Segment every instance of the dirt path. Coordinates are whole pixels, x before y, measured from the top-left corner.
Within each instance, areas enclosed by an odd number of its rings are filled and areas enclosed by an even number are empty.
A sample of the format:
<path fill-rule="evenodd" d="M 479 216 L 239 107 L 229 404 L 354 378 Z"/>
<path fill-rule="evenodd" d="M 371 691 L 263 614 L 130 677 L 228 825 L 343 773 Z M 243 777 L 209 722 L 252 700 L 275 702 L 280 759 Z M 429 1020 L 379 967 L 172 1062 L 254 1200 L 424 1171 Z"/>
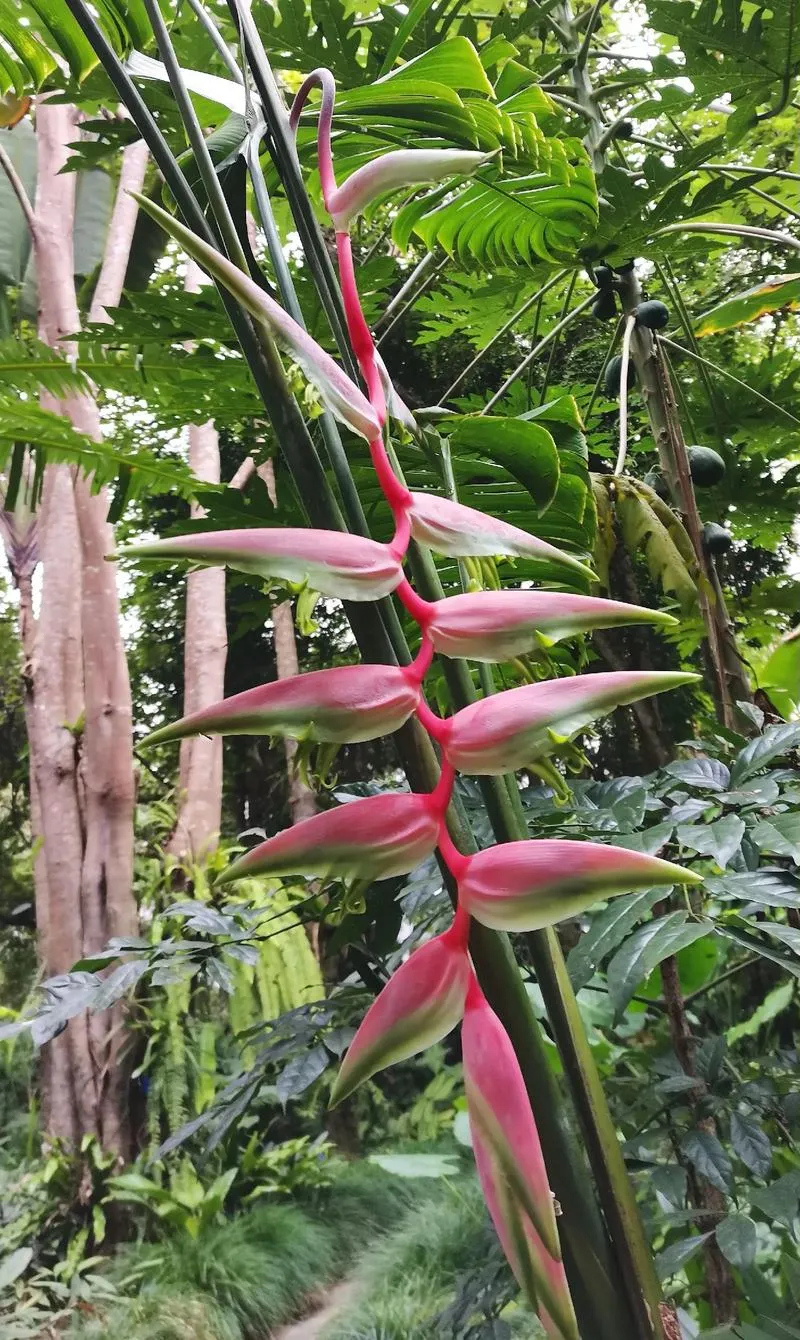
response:
<path fill-rule="evenodd" d="M 305 1319 L 282 1328 L 274 1333 L 274 1340 L 321 1340 L 324 1330 L 350 1301 L 355 1293 L 355 1284 L 351 1281 L 345 1280 L 328 1291 L 325 1304 L 317 1311 Z"/>

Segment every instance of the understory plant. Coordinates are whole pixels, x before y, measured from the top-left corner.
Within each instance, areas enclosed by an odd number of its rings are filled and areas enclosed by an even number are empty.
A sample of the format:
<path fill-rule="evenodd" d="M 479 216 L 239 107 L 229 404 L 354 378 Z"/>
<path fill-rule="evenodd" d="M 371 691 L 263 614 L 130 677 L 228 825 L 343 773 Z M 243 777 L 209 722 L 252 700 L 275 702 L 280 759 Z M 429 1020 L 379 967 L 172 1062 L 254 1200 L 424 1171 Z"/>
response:
<path fill-rule="evenodd" d="M 589 674 L 532 683 L 482 699 L 444 718 L 425 701 L 424 680 L 435 654 L 493 663 L 576 633 L 628 623 L 673 621 L 638 606 L 550 590 L 478 591 L 434 601 L 421 597 L 403 570 L 413 540 L 450 559 L 517 556 L 593 576 L 577 558 L 509 524 L 452 500 L 408 490 L 392 458 L 387 432 L 390 418 L 414 434 L 415 422 L 395 392 L 361 311 L 349 227 L 365 207 L 391 189 L 475 171 L 483 156 L 469 152 L 399 150 L 370 161 L 337 186 L 330 145 L 335 89 L 332 74 L 320 68 L 305 79 L 289 117 L 293 129 L 313 88 L 320 88 L 318 155 L 324 204 L 333 222 L 347 332 L 367 393 L 249 276 L 213 246 L 142 195 L 138 202 L 298 363 L 325 407 L 367 442 L 373 468 L 395 526 L 389 543 L 326 530 L 282 529 L 206 532 L 140 545 L 124 552 L 143 559 L 182 557 L 202 565 L 224 564 L 274 580 L 306 583 L 324 595 L 361 603 L 394 594 L 419 631 L 419 650 L 408 666 L 366 664 L 322 670 L 249 690 L 155 733 L 158 741 L 200 733 L 284 735 L 328 745 L 375 739 L 415 718 L 436 746 L 442 771 L 433 789 L 370 796 L 316 815 L 267 840 L 235 861 L 218 877 L 221 884 L 256 875 L 340 877 L 361 883 L 404 874 L 435 851 L 455 891 L 455 914 L 450 928 L 410 954 L 368 1011 L 346 1055 L 332 1097 L 341 1102 L 364 1080 L 393 1061 L 410 1057 L 460 1024 L 466 1095 L 477 1169 L 483 1193 L 508 1260 L 550 1337 L 578 1340 L 579 1331 L 561 1256 L 556 1211 L 523 1076 L 510 1038 L 479 984 L 469 952 L 472 922 L 497 930 L 536 931 L 581 912 L 597 899 L 632 890 L 698 882 L 698 875 L 647 853 L 563 838 L 512 841 L 469 855 L 460 852 L 447 827 L 456 773 L 495 777 L 545 760 L 597 718 L 620 706 L 696 679 L 682 672 L 632 671 Z"/>

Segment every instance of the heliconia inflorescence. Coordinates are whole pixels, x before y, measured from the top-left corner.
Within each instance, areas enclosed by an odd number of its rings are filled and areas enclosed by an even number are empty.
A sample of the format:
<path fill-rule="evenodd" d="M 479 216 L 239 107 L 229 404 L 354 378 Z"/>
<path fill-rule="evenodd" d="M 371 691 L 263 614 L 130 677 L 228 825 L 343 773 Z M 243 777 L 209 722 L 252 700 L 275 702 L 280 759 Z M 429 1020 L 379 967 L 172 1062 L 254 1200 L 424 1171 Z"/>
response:
<path fill-rule="evenodd" d="M 483 699 L 443 720 L 426 703 L 422 683 L 434 653 L 491 662 L 512 659 L 593 629 L 646 622 L 674 625 L 672 617 L 636 606 L 576 594 L 526 589 L 467 593 L 429 603 L 416 594 L 403 571 L 411 538 L 450 558 L 507 556 L 537 563 L 591 580 L 593 575 L 581 560 L 516 527 L 453 500 L 409 491 L 393 469 L 382 434 L 388 413 L 414 432 L 414 418 L 397 396 L 362 315 L 348 231 L 351 220 L 372 201 L 396 187 L 473 171 L 485 160 L 478 152 L 398 150 L 360 168 L 339 188 L 332 168 L 331 133 L 335 88 L 331 73 L 317 69 L 304 81 L 290 114 L 294 129 L 311 90 L 320 88 L 318 144 L 322 196 L 333 219 L 348 332 L 368 395 L 252 279 L 166 212 L 139 196 L 140 205 L 256 318 L 303 369 L 327 408 L 368 441 L 373 466 L 394 518 L 394 536 L 388 544 L 334 531 L 270 529 L 198 533 L 135 546 L 120 553 L 144 559 L 182 558 L 204 565 L 225 564 L 269 580 L 305 584 L 322 594 L 350 601 L 377 600 L 394 593 L 421 631 L 421 649 L 410 666 L 360 665 L 322 670 L 248 690 L 157 731 L 148 740 L 155 744 L 199 733 L 280 735 L 325 743 L 361 742 L 398 729 L 414 715 L 440 746 L 444 768 L 432 793 L 386 793 L 320 813 L 263 842 L 230 864 L 220 883 L 252 875 L 301 875 L 371 881 L 407 873 L 436 850 L 458 886 L 458 903 L 452 927 L 412 952 L 374 1001 L 348 1049 L 332 1094 L 336 1103 L 385 1066 L 413 1055 L 462 1024 L 465 1087 L 476 1163 L 485 1199 L 510 1264 L 552 1340 L 579 1340 L 561 1255 L 554 1206 L 532 1110 L 512 1043 L 481 992 L 469 955 L 470 919 L 502 930 L 536 930 L 581 913 L 596 900 L 640 888 L 695 882 L 695 876 L 657 857 L 612 846 L 558 839 L 518 840 L 466 856 L 457 850 L 444 824 L 456 773 L 502 774 L 540 761 L 613 709 L 698 678 L 677 672 L 590 673 L 525 685 Z"/>

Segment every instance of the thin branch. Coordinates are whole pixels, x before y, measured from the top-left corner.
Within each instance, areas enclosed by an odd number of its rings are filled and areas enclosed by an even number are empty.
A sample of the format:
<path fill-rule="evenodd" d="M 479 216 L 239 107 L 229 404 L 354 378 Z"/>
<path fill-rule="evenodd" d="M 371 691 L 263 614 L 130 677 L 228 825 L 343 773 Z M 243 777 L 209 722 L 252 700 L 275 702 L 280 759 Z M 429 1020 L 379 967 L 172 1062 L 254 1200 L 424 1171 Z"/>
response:
<path fill-rule="evenodd" d="M 414 305 L 422 297 L 432 288 L 439 276 L 450 260 L 449 256 L 444 256 L 437 264 L 421 285 L 383 330 L 376 342 L 376 348 L 380 347 L 397 324 Z"/>
<path fill-rule="evenodd" d="M 800 425 L 800 420 L 790 412 L 724 368 L 659 333 L 658 338 L 661 343 L 693 359 L 732 381 L 747 391 L 753 396 L 783 415 L 793 423 Z"/>
<path fill-rule="evenodd" d="M 242 86 L 245 82 L 243 74 L 216 22 L 212 15 L 206 10 L 200 0 L 188 0 L 190 7 L 209 36 L 219 56 L 234 80 Z"/>
<path fill-rule="evenodd" d="M 485 406 L 480 414 L 487 414 L 499 401 L 518 378 L 526 371 L 528 367 L 541 352 L 595 300 L 596 293 L 592 292 L 561 320 L 544 336 L 510 375 L 496 393 Z"/>
<path fill-rule="evenodd" d="M 375 331 L 379 330 L 381 326 L 386 326 L 401 310 L 405 310 L 404 305 L 409 297 L 416 294 L 432 271 L 436 270 L 440 263 L 441 259 L 436 257 L 435 251 L 429 251 L 425 256 L 413 269 L 411 273 L 387 305 L 375 323 Z"/>
<path fill-rule="evenodd" d="M 618 319 L 615 330 L 607 347 L 603 362 L 597 376 L 587 408 L 583 417 L 586 423 L 590 417 L 607 367 L 613 355 L 613 351 L 626 320 L 624 313 Z"/>
<path fill-rule="evenodd" d="M 636 324 L 636 316 L 632 314 L 627 316 L 623 336 L 620 371 L 620 388 L 619 449 L 614 471 L 615 476 L 621 476 L 624 470 L 627 452 L 628 402 L 628 374 L 630 358 L 630 347 L 632 334 Z"/>
<path fill-rule="evenodd" d="M 667 225 L 657 230 L 654 236 L 658 237 L 678 233 L 718 234 L 757 239 L 787 247 L 800 252 L 800 242 L 788 234 L 754 226 L 707 223 L 699 222 L 685 222 L 683 223 Z"/>
<path fill-rule="evenodd" d="M 36 221 L 35 212 L 25 187 L 4 146 L 0 143 L 0 167 L 5 174 L 20 206 L 32 238 L 36 237 Z"/>
<path fill-rule="evenodd" d="M 540 405 L 544 403 L 546 393 L 552 368 L 557 342 L 553 341 L 550 348 L 541 388 L 539 392 Z M 562 305 L 561 320 L 567 315 L 578 277 L 578 271 L 574 270 L 571 274 Z"/>

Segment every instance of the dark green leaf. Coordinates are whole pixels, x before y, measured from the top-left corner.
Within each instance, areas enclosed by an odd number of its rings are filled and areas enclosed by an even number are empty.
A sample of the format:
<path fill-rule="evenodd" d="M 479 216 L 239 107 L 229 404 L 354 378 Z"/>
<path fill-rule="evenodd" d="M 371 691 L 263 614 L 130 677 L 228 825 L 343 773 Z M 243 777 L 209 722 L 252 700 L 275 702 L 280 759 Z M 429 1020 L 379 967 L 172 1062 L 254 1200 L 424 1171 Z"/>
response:
<path fill-rule="evenodd" d="M 716 1227 L 715 1234 L 718 1245 L 722 1253 L 731 1264 L 737 1267 L 749 1267 L 755 1259 L 757 1240 L 756 1224 L 747 1216 L 742 1214 L 732 1214 L 725 1219 Z"/>
<path fill-rule="evenodd" d="M 764 1213 L 767 1217 L 783 1225 L 791 1231 L 797 1214 L 800 1200 L 800 1172 L 794 1171 L 782 1176 L 765 1188 L 758 1190 L 751 1195 L 751 1203 Z"/>
<path fill-rule="evenodd" d="M 688 1161 L 693 1165 L 697 1172 L 720 1191 L 726 1192 L 730 1189 L 732 1173 L 731 1163 L 718 1138 L 709 1131 L 694 1130 L 687 1133 L 681 1141 L 681 1148 Z"/>
<path fill-rule="evenodd" d="M 551 433 L 541 424 L 514 418 L 475 416 L 458 419 L 451 436 L 454 452 L 468 451 L 487 457 L 501 465 L 529 491 L 540 514 L 552 503 L 558 488 L 560 470 L 558 453 Z"/>
<path fill-rule="evenodd" d="M 667 765 L 664 770 L 668 775 L 676 778 L 683 783 L 699 790 L 726 791 L 730 781 L 730 773 L 727 767 L 718 760 L 701 756 L 694 758 L 676 761 Z"/>
<path fill-rule="evenodd" d="M 614 1004 L 617 1016 L 621 1015 L 640 983 L 647 978 L 662 960 L 708 933 L 710 927 L 705 923 L 690 921 L 685 912 L 674 912 L 656 920 L 648 922 L 632 935 L 617 952 L 608 967 L 607 976 L 609 993 Z"/>
<path fill-rule="evenodd" d="M 663 895 L 663 890 L 653 889 L 613 899 L 604 910 L 593 916 L 589 928 L 569 954 L 567 966 L 574 989 L 578 991 L 590 981 L 595 971 Z"/>
<path fill-rule="evenodd" d="M 757 1176 L 763 1179 L 768 1176 L 772 1163 L 772 1149 L 770 1139 L 758 1121 L 735 1110 L 731 1113 L 731 1143 L 734 1151 L 744 1164 Z"/>
<path fill-rule="evenodd" d="M 329 1054 L 324 1046 L 318 1045 L 293 1057 L 282 1070 L 276 1081 L 276 1091 L 284 1108 L 289 1100 L 297 1097 L 304 1092 L 323 1074 L 329 1063 Z"/>
<path fill-rule="evenodd" d="M 736 757 L 731 770 L 732 782 L 738 786 L 746 778 L 757 772 L 775 759 L 797 748 L 800 744 L 800 724 L 780 723 L 769 727 L 761 736 L 757 737 L 744 746 Z"/>
<path fill-rule="evenodd" d="M 738 850 L 745 832 L 745 824 L 738 816 L 730 814 L 708 825 L 679 825 L 676 834 L 678 842 L 683 846 L 694 852 L 711 856 L 720 868 L 725 869 L 731 859 Z"/>
<path fill-rule="evenodd" d="M 658 1254 L 655 1262 L 659 1277 L 663 1281 L 676 1273 L 700 1251 L 706 1241 L 711 1237 L 711 1233 L 707 1232 L 673 1243 Z"/>

